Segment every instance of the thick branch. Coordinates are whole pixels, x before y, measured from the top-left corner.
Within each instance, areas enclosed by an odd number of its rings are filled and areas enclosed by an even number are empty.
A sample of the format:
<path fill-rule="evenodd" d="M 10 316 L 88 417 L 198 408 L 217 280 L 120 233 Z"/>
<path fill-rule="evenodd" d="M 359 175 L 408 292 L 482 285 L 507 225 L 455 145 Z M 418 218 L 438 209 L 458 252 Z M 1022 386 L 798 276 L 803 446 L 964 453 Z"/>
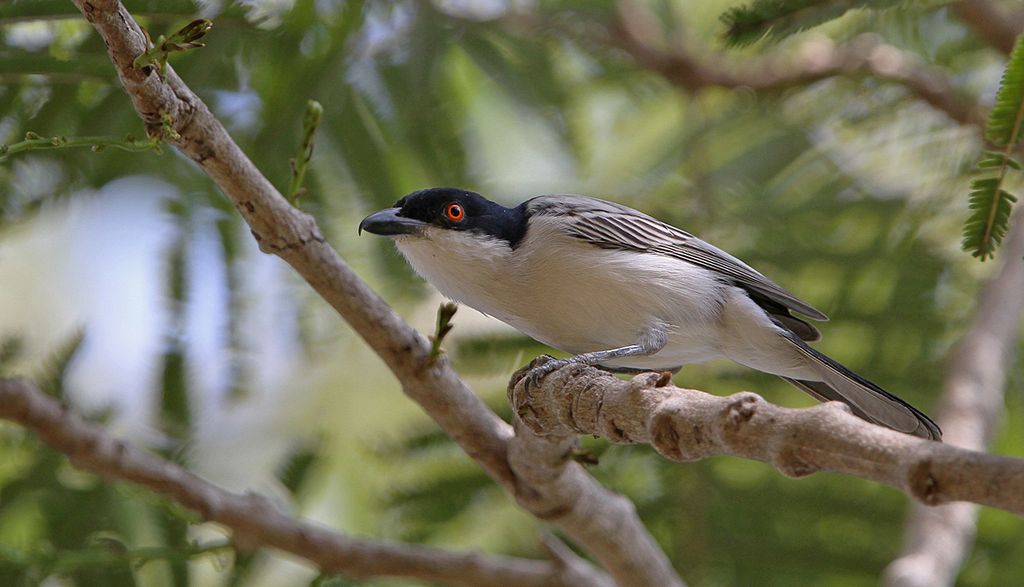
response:
<path fill-rule="evenodd" d="M 250 227 L 262 250 L 277 255 L 290 264 L 353 328 L 385 362 L 401 382 L 404 392 L 420 405 L 486 472 L 536 515 L 542 516 L 552 508 L 545 500 L 522 499 L 539 491 L 514 473 L 508 462 L 508 446 L 513 433 L 509 425 L 496 416 L 461 380 L 442 356 L 438 361 L 431 357 L 429 342 L 407 324 L 357 276 L 324 239 L 312 217 L 292 207 L 259 172 L 206 107 L 169 66 L 164 82 L 153 72 L 134 69 L 131 61 L 147 48 L 145 37 L 131 16 L 117 0 L 73 0 L 103 38 L 123 86 L 140 115 L 153 133 L 164 133 L 168 123 L 176 133 L 169 140 L 201 166 L 232 201 Z M 645 553 L 633 564 L 619 565 L 621 558 L 603 559 L 605 538 L 583 528 L 568 527 L 568 518 L 552 521 L 594 553 L 620 585 L 662 585 L 660 578 L 675 575 L 661 551 Z M 581 483 L 597 487 L 597 482 L 588 476 Z M 625 551 L 629 555 L 640 554 L 638 546 Z M 631 523 L 642 529 L 642 523 L 634 516 Z M 592 490 L 588 495 L 598 499 L 603 494 Z M 596 503 L 589 506 L 600 510 L 604 504 Z M 570 499 L 569 495 L 551 498 Z M 650 538 L 643 544 L 654 545 Z"/>
<path fill-rule="evenodd" d="M 531 586 L 610 585 L 606 577 L 581 560 L 561 557 L 559 563 L 471 553 L 457 553 L 434 548 L 353 538 L 310 523 L 297 521 L 278 511 L 266 499 L 254 494 L 240 495 L 218 488 L 174 464 L 109 436 L 102 428 L 84 421 L 24 380 L 0 379 L 0 417 L 19 422 L 53 448 L 67 455 L 75 466 L 111 479 L 131 481 L 169 498 L 197 513 L 205 520 L 221 524 L 233 530 L 232 541 L 244 551 L 266 546 L 289 552 L 309 560 L 324 571 L 358 577 L 385 575 L 409 577 L 453 585 L 484 586 L 527 585 Z"/>
<path fill-rule="evenodd" d="M 634 504 L 626 498 L 591 482 L 590 475 L 571 457 L 578 443 L 578 434 L 568 429 L 548 431 L 541 437 L 518 416 L 513 419 L 516 434 L 510 446 L 509 462 L 519 479 L 529 484 L 529 490 L 518 493 L 519 502 L 543 519 L 564 527 L 572 538 L 576 531 L 593 537 L 588 542 L 588 549 L 602 561 L 612 561 L 613 568 L 624 569 L 627 577 L 645 577 L 649 584 L 667 587 L 682 586 L 681 582 L 672 570 L 667 558 L 638 520 Z M 528 366 L 512 376 L 511 382 L 516 382 L 529 370 Z M 514 388 L 510 383 L 509 398 L 513 397 Z"/>
<path fill-rule="evenodd" d="M 786 475 L 797 477 L 824 470 L 844 473 L 896 487 L 931 506 L 960 499 L 1024 514 L 1024 460 L 987 454 L 917 438 L 873 425 L 852 415 L 842 404 L 832 402 L 805 409 L 781 408 L 748 391 L 724 398 L 668 385 L 658 374 L 644 373 L 626 382 L 593 368 L 570 366 L 548 375 L 539 386 L 527 386 L 524 379 L 514 383 L 510 395 L 514 409 L 526 426 L 540 435 L 591 434 L 619 443 L 648 443 L 660 453 L 673 460 L 690 461 L 724 453 L 769 462 Z"/>
<path fill-rule="evenodd" d="M 1002 265 L 999 270 L 982 288 L 975 315 L 965 334 L 954 347 L 948 361 L 943 393 L 937 415 L 946 443 L 974 450 L 986 450 L 996 432 L 1004 402 L 1004 390 L 1007 372 L 1019 334 L 1020 318 L 1024 311 L 1024 262 L 1024 216 L 1018 213 L 1014 219 L 1007 242 L 1000 252 Z M 973 544 L 978 510 L 974 504 L 958 503 L 931 510 L 915 506 L 908 517 L 904 552 L 885 569 L 887 585 L 911 587 L 954 584 L 961 565 Z"/>

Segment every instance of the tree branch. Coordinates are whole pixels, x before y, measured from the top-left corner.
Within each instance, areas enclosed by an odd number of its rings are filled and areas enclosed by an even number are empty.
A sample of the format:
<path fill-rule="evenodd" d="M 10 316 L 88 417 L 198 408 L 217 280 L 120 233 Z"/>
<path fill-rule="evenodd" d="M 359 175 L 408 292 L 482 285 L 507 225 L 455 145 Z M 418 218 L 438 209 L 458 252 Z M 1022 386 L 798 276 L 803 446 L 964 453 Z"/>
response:
<path fill-rule="evenodd" d="M 1020 318 L 1024 311 L 1024 262 L 1024 216 L 1018 213 L 1014 219 L 1006 245 L 1000 252 L 1002 265 L 998 271 L 982 288 L 973 320 L 950 354 L 937 419 L 943 429 L 945 443 L 973 450 L 986 451 L 996 431 L 1004 402 L 1004 388 L 1008 369 L 1019 334 Z M 973 544 L 978 508 L 974 504 L 958 503 L 931 510 L 915 506 L 908 515 L 904 552 L 886 568 L 885 577 L 888 585 L 910 587 L 954 584 L 961 565 Z"/>
<path fill-rule="evenodd" d="M 841 472 L 896 487 L 929 505 L 965 500 L 1024 514 L 1024 460 L 987 454 L 917 438 L 871 424 L 852 415 L 843 404 L 832 402 L 805 409 L 789 409 L 772 405 L 756 394 L 745 392 L 726 397 L 666 385 L 670 379 L 646 372 L 626 382 L 593 368 L 570 365 L 547 376 L 539 386 L 527 385 L 525 378 L 510 382 L 510 399 L 516 414 L 538 435 L 559 437 L 566 434 L 593 434 L 617 443 L 648 443 L 665 457 L 679 461 L 692 461 L 723 453 L 768 462 L 788 476 L 800 477 L 819 471 Z"/>
<path fill-rule="evenodd" d="M 151 71 L 133 69 L 132 61 L 148 48 L 144 35 L 132 17 L 117 0 L 73 0 L 102 37 L 123 86 L 151 133 L 171 134 L 169 141 L 203 168 L 238 209 L 264 252 L 275 254 L 291 265 L 353 328 L 384 361 L 402 384 L 403 391 L 421 406 L 459 446 L 536 517 L 547 516 L 556 504 L 579 497 L 543 492 L 515 474 L 509 463 L 509 442 L 513 435 L 511 427 L 499 418 L 464 384 L 443 356 L 435 361 L 430 354 L 431 343 L 408 325 L 358 277 L 325 240 L 312 217 L 291 206 L 249 160 L 207 108 L 168 65 L 165 81 Z M 595 528 L 570 526 L 576 518 L 556 518 L 551 521 L 595 555 L 619 584 L 646 585 L 681 584 L 678 578 L 671 584 L 661 580 L 676 574 L 651 538 L 626 547 L 615 558 L 607 558 L 606 536 L 597 534 Z M 579 483 L 597 488 L 599 484 L 588 476 L 580 476 Z M 646 533 L 641 521 L 634 515 L 627 522 Z M 606 495 L 593 489 L 586 494 L 596 500 Z M 609 504 L 593 503 L 586 506 L 599 511 Z M 640 557 L 628 564 L 620 564 L 624 557 Z M 535 495 L 549 495 L 548 499 L 535 499 Z M 641 552 L 642 548 L 654 548 L 655 552 Z M 175 133 L 165 133 L 168 124 Z"/>
<path fill-rule="evenodd" d="M 702 60 L 679 46 L 664 50 L 653 47 L 648 40 L 664 37 L 657 20 L 639 2 L 619 2 L 619 21 L 607 32 L 607 42 L 628 54 L 642 67 L 659 73 L 669 81 L 691 93 L 708 87 L 747 88 L 757 91 L 777 91 L 803 86 L 827 78 L 841 76 L 867 75 L 904 86 L 910 93 L 961 124 L 984 126 L 984 114 L 973 102 L 964 100 L 940 70 L 924 66 L 915 56 L 882 41 L 874 34 L 863 34 L 845 44 L 837 44 L 825 38 L 808 40 L 785 56 L 757 58 L 753 63 L 724 65 Z"/>
<path fill-rule="evenodd" d="M 460 553 L 415 545 L 388 543 L 350 537 L 307 522 L 300 522 L 278 511 L 264 498 L 255 494 L 239 495 L 214 486 L 179 466 L 112 437 L 98 426 L 86 422 L 24 380 L 0 379 L 0 417 L 20 423 L 51 447 L 67 455 L 75 466 L 113 480 L 126 480 L 154 491 L 199 514 L 203 520 L 218 523 L 232 529 L 232 541 L 239 549 L 250 550 L 267 545 L 308 559 L 324 571 L 353 577 L 400 576 L 469 587 L 519 585 L 542 587 L 585 585 L 611 586 L 610 580 L 586 562 L 561 553 L 557 562 L 523 559 L 474 553 Z"/>
<path fill-rule="evenodd" d="M 522 419 L 515 417 L 513 423 L 516 435 L 510 446 L 509 462 L 519 479 L 529 484 L 530 490 L 518 494 L 519 502 L 542 519 L 571 530 L 593 536 L 588 542 L 588 547 L 593 554 L 610 566 L 625 571 L 625 577 L 645 577 L 647 584 L 669 587 L 682 587 L 682 583 L 672 570 L 667 558 L 638 519 L 634 504 L 628 499 L 591 482 L 591 477 L 571 456 L 579 440 L 576 433 L 566 430 L 540 436 L 524 424 Z M 525 372 L 525 368 L 513 376 L 513 382 Z M 633 584 L 634 579 L 621 584 Z"/>
<path fill-rule="evenodd" d="M 1020 11 L 1006 13 L 997 7 L 989 0 L 961 0 L 950 5 L 952 13 L 974 31 L 979 39 L 1007 55 L 1011 52 L 1018 35 L 1024 32 L 1024 12 Z"/>
<path fill-rule="evenodd" d="M 705 59 L 681 44 L 669 41 L 658 18 L 642 3 L 624 0 L 617 4 L 618 19 L 610 24 L 588 22 L 548 20 L 529 12 L 514 13 L 502 18 L 505 29 L 514 34 L 534 33 L 554 28 L 607 48 L 619 49 L 640 67 L 657 73 L 689 94 L 713 87 L 730 89 L 747 88 L 761 92 L 782 91 L 836 76 L 869 76 L 904 86 L 910 94 L 922 100 L 958 123 L 983 127 L 986 114 L 973 101 L 963 98 L 940 69 L 926 66 L 915 56 L 883 41 L 877 35 L 864 34 L 845 44 L 837 44 L 826 38 L 812 39 L 781 56 L 761 57 L 740 62 L 725 58 Z"/>

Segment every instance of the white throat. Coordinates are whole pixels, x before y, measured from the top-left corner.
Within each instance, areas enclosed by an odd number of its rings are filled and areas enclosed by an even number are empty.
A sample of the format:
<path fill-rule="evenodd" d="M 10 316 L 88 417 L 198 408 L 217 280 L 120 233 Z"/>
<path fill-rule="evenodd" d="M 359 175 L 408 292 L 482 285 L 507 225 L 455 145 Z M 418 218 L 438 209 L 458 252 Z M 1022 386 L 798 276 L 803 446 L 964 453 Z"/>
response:
<path fill-rule="evenodd" d="M 434 286 L 445 296 L 502 320 L 508 320 L 506 309 L 510 307 L 496 283 L 507 281 L 513 251 L 507 241 L 483 235 L 431 227 L 427 227 L 420 235 L 395 238 L 395 245 L 418 274 Z M 504 292 L 510 295 L 514 292 Z"/>

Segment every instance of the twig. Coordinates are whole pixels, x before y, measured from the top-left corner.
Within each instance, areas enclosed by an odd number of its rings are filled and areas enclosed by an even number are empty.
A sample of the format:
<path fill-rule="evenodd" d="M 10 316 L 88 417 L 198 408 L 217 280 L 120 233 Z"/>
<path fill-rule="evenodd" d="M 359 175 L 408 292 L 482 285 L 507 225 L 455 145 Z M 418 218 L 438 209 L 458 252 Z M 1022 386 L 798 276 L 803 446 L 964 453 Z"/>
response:
<path fill-rule="evenodd" d="M 26 134 L 25 140 L 7 145 L 0 145 L 0 161 L 12 155 L 27 151 L 57 149 L 81 147 L 90 147 L 93 151 L 98 152 L 108 147 L 133 152 L 140 152 L 150 150 L 159 150 L 160 140 L 152 138 L 140 140 L 131 135 L 121 138 L 102 136 L 67 137 L 61 136 L 43 137 L 35 133 L 30 132 Z"/>
<path fill-rule="evenodd" d="M 444 338 L 453 328 L 451 321 L 458 309 L 458 305 L 451 302 L 445 302 L 440 305 L 437 312 L 437 316 L 435 332 L 430 338 L 431 344 L 430 356 L 432 361 L 436 361 L 442 352 L 441 345 Z"/>
<path fill-rule="evenodd" d="M 657 387 L 664 381 L 657 373 L 644 373 L 627 382 L 590 367 L 568 366 L 547 376 L 539 386 L 525 385 L 526 380 L 512 380 L 510 396 L 515 412 L 535 434 L 560 438 L 567 434 L 591 434 L 619 443 L 648 443 L 666 458 L 685 462 L 723 453 L 768 462 L 788 476 L 798 477 L 824 470 L 846 473 L 895 487 L 930 505 L 963 499 L 1024 515 L 1024 460 L 992 455 L 917 438 L 880 427 L 853 416 L 842 404 L 832 402 L 805 409 L 788 409 L 772 405 L 756 394 L 743 392 L 726 398 L 672 386 Z"/>
<path fill-rule="evenodd" d="M 461 553 L 414 545 L 353 538 L 308 522 L 297 521 L 280 512 L 264 498 L 254 494 L 240 495 L 216 487 L 179 466 L 110 436 L 100 427 L 86 422 L 24 380 L 0 379 L 0 417 L 20 423 L 51 447 L 67 455 L 75 466 L 113 480 L 125 480 L 150 489 L 197 513 L 202 519 L 224 525 L 232 530 L 232 543 L 245 550 L 267 546 L 295 554 L 311 561 L 324 571 L 354 577 L 399 576 L 468 587 L 519 585 L 546 587 L 592 584 L 609 587 L 608 580 L 580 560 L 574 565 L 469 552 Z"/>
<path fill-rule="evenodd" d="M 162 35 L 157 38 L 152 47 L 136 57 L 133 62 L 134 67 L 140 69 L 151 67 L 155 67 L 158 74 L 161 78 L 165 77 L 168 58 L 171 53 L 188 51 L 193 49 L 205 47 L 199 40 L 209 32 L 213 26 L 212 21 L 205 19 L 196 19 L 174 33 L 168 38 Z M 148 40 L 148 33 L 143 30 Z"/>
<path fill-rule="evenodd" d="M 305 191 L 303 184 L 306 171 L 313 154 L 315 133 L 319 125 L 323 112 L 323 106 L 315 100 L 308 100 L 303 121 L 303 138 L 298 155 L 289 161 L 292 171 L 292 176 L 287 193 L 289 202 L 294 206 Z"/>
<path fill-rule="evenodd" d="M 290 264 L 353 328 L 382 359 L 401 382 L 404 392 L 424 409 L 453 440 L 515 498 L 535 492 L 533 487 L 517 478 L 509 465 L 508 449 L 513 430 L 482 402 L 451 368 L 443 356 L 432 362 L 429 341 L 409 326 L 361 280 L 325 240 L 312 217 L 290 205 L 235 144 L 204 103 L 192 92 L 168 65 L 166 80 L 132 67 L 133 58 L 147 49 L 144 35 L 129 13 L 117 0 L 73 0 L 102 37 L 126 93 L 151 132 L 161 132 L 165 118 L 171 120 L 179 137 L 168 139 L 203 168 L 230 199 L 250 227 L 263 252 L 277 255 Z M 619 583 L 650 584 L 628 572 L 636 565 L 616 569 L 616 560 L 598 559 Z M 580 529 L 561 527 L 589 551 L 592 543 L 606 539 Z M 546 513 L 545 502 L 527 501 L 533 515 Z M 593 580 L 602 585 L 605 575 L 595 572 Z M 596 486 L 597 482 L 587 475 L 584 482 Z M 657 570 L 659 575 L 673 572 L 670 568 Z M 594 503 L 587 506 L 599 510 L 603 504 Z M 643 527 L 636 515 L 633 522 Z"/>

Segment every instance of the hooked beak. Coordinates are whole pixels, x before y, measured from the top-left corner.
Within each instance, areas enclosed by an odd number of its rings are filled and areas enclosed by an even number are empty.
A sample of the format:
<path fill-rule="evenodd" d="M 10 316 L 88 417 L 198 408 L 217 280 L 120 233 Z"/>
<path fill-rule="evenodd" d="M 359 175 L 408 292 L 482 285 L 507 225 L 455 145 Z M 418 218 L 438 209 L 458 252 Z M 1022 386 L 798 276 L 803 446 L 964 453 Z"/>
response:
<path fill-rule="evenodd" d="M 372 214 L 362 220 L 358 229 L 360 234 L 364 230 L 370 233 L 385 236 L 418 234 L 427 223 L 415 219 L 399 216 L 400 208 L 395 207 L 382 210 Z"/>

